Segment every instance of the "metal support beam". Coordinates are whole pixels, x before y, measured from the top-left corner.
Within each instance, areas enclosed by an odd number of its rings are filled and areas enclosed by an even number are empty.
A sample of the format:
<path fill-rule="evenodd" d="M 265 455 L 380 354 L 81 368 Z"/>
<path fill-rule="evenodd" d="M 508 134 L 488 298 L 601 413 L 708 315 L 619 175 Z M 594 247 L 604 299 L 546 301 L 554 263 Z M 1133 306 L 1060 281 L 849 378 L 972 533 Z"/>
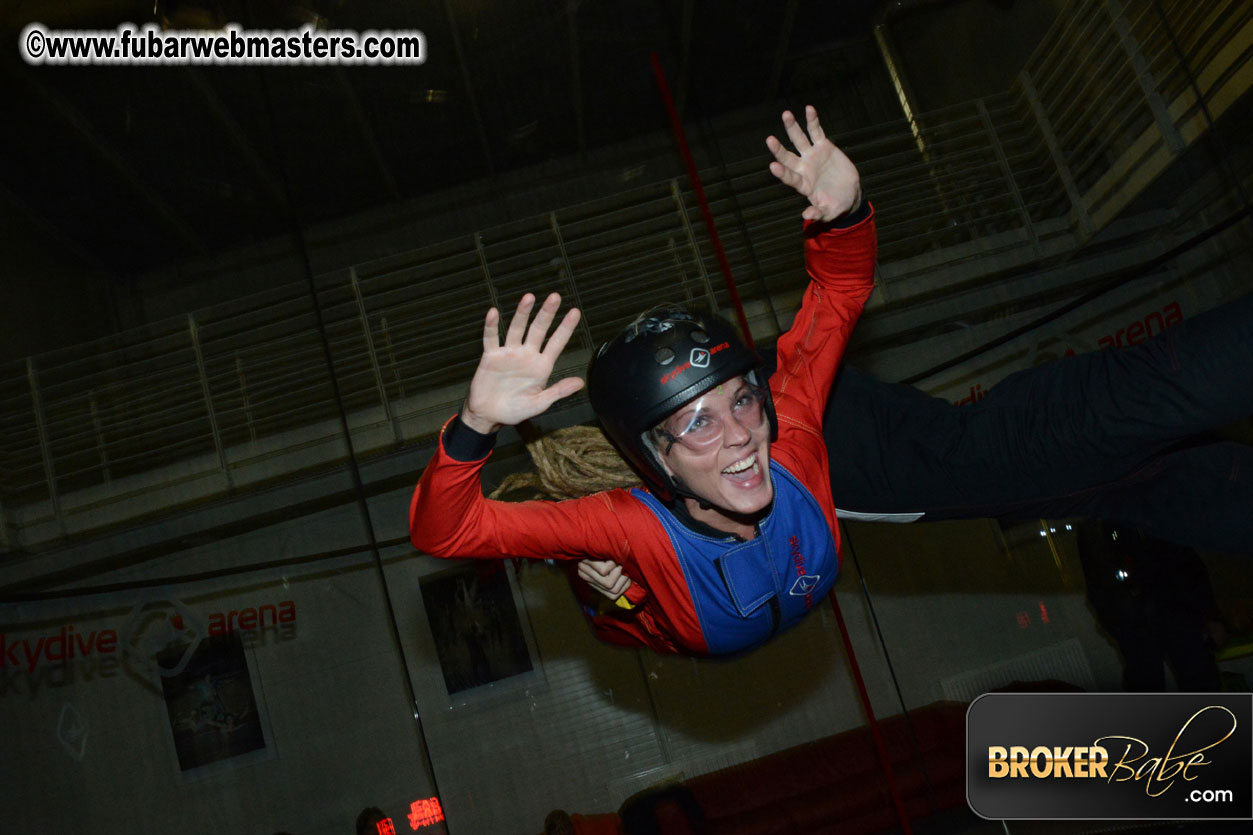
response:
<path fill-rule="evenodd" d="M 355 267 L 349 269 L 351 286 L 362 326 L 368 357 L 383 410 L 385 419 L 391 427 L 394 439 L 400 441 L 400 432 L 391 409 L 376 351 L 367 312 Z"/>
<path fill-rule="evenodd" d="M 690 58 L 694 24 L 694 0 L 684 0 L 681 15 L 681 36 L 679 65 L 676 86 L 675 106 L 680 115 L 685 114 L 686 96 L 691 84 L 691 62 Z"/>
<path fill-rule="evenodd" d="M 571 66 L 571 92 L 575 116 L 575 132 L 579 157 L 584 160 L 587 152 L 585 124 L 585 109 L 583 103 L 581 73 L 581 60 L 577 24 L 577 11 L 581 0 L 567 0 L 566 5 L 568 37 Z"/>
<path fill-rule="evenodd" d="M 0 184 L 0 199 L 8 203 L 53 239 L 52 244 L 58 253 L 72 255 L 92 269 L 116 278 L 117 271 L 106 265 L 99 255 L 84 248 L 77 236 L 68 232 L 41 212 L 30 205 L 29 201 Z"/>
<path fill-rule="evenodd" d="M 449 25 L 454 50 L 464 85 L 468 103 L 479 140 L 489 177 L 494 178 L 496 173 L 482 116 L 466 61 L 459 33 L 459 29 L 450 0 L 444 0 L 443 4 Z"/>
<path fill-rule="evenodd" d="M 1127 56 L 1150 111 L 1167 147 L 1173 155 L 1178 155 L 1185 150 L 1186 145 L 1170 116 L 1168 108 L 1162 97 L 1155 79 L 1125 16 L 1118 0 L 1105 0 L 1105 7 L 1111 19 L 1121 45 Z"/>
<path fill-rule="evenodd" d="M 228 488 L 234 487 L 213 404 L 196 320 L 194 314 L 188 314 L 187 318 L 190 338 L 194 353 L 213 442 L 220 467 L 226 480 Z"/>
<path fill-rule="evenodd" d="M 31 395 L 33 411 L 50 502 L 54 518 L 62 535 L 66 535 L 66 527 L 57 489 L 55 469 L 38 380 L 38 376 L 34 358 L 27 357 L 27 374 Z"/>
<path fill-rule="evenodd" d="M 704 287 L 709 310 L 716 313 L 718 306 L 712 283 L 704 265 L 695 235 L 677 179 L 671 179 L 670 184 L 672 196 L 686 235 L 687 241 Z"/>
<path fill-rule="evenodd" d="M 0 503 L 0 553 L 8 552 L 15 547 L 14 541 L 10 534 L 10 524 L 2 501 Z"/>
<path fill-rule="evenodd" d="M 984 101 L 980 98 L 976 100 L 976 107 L 1011 195 L 1023 221 L 1024 228 L 1030 239 L 1033 246 L 1038 247 L 1039 241 L 1030 216 L 1015 179 L 1012 170 Z"/>
<path fill-rule="evenodd" d="M 584 310 L 572 267 L 569 261 L 562 234 L 555 211 L 549 214 L 550 223 L 558 248 L 561 260 L 572 295 L 575 307 Z M 587 348 L 594 350 L 595 346 L 586 316 L 581 316 L 579 322 L 580 328 L 587 342 Z"/>
<path fill-rule="evenodd" d="M 895 50 L 891 42 L 885 24 L 875 25 L 873 31 L 875 40 L 892 82 L 904 115 L 909 125 L 919 151 L 926 156 L 927 148 L 916 116 L 915 97 L 906 80 L 895 56 Z"/>
<path fill-rule="evenodd" d="M 774 102 L 778 96 L 781 79 L 795 22 L 799 0 L 788 0 L 784 12 L 784 17 L 780 30 L 770 78 L 768 83 L 766 100 L 767 104 Z"/>
<path fill-rule="evenodd" d="M 14 71 L 34 90 L 48 109 L 71 129 L 106 165 L 128 190 L 142 201 L 169 232 L 198 254 L 205 254 L 209 249 L 200 237 L 158 193 L 141 177 L 124 157 L 103 140 L 82 114 L 57 91 L 27 70 L 19 68 Z"/>
<path fill-rule="evenodd" d="M 243 366 L 242 359 L 237 355 L 235 359 L 236 374 L 239 386 L 242 407 L 251 442 L 255 443 L 257 439 L 257 433 L 248 391 L 246 377 Z"/>
<path fill-rule="evenodd" d="M 1058 174 L 1072 205 L 1081 235 L 1085 239 L 1090 238 L 1094 231 L 1093 222 L 1071 173 L 1045 110 L 1029 73 L 1024 69 L 1019 76 L 1019 81 Z"/>
<path fill-rule="evenodd" d="M 243 161 L 267 196 L 283 211 L 287 211 L 287 199 L 281 183 L 255 149 L 254 144 L 206 79 L 203 72 L 194 66 L 184 67 L 184 73 L 189 82 L 225 134 L 233 150 Z"/>
<path fill-rule="evenodd" d="M 482 239 L 481 233 L 476 231 L 474 235 L 475 244 L 480 263 L 491 304 L 501 315 L 502 321 L 504 316 L 492 277 Z"/>
<path fill-rule="evenodd" d="M 400 374 L 386 316 L 380 318 L 380 332 L 382 336 L 389 361 L 389 365 L 398 390 L 398 398 L 405 398 L 405 389 L 404 382 Z"/>
<path fill-rule="evenodd" d="M 679 250 L 674 237 L 667 238 L 667 250 L 670 255 L 674 265 L 676 275 L 683 294 L 683 304 L 689 308 L 693 307 L 694 300 L 681 259 L 679 256 Z"/>
<path fill-rule="evenodd" d="M 401 195 L 395 180 L 378 144 L 377 138 L 361 106 L 360 101 L 342 66 L 334 65 L 332 68 L 335 79 L 344 92 L 348 102 L 349 110 L 357 127 L 371 159 L 390 197 L 394 200 L 399 200 Z"/>
<path fill-rule="evenodd" d="M 103 482 L 107 487 L 111 482 L 111 474 L 107 449 L 104 438 L 102 425 L 99 416 L 97 404 L 94 392 L 89 392 L 89 409 L 101 464 Z"/>

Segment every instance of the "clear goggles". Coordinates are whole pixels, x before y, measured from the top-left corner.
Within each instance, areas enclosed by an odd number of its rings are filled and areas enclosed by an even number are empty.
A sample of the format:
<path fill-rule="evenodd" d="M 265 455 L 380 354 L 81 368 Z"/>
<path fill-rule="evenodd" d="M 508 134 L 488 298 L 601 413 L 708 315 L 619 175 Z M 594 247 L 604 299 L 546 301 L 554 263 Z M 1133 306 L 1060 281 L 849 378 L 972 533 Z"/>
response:
<path fill-rule="evenodd" d="M 651 431 L 659 452 L 664 455 L 669 454 L 675 444 L 680 444 L 694 451 L 705 451 L 719 444 L 723 438 L 727 421 L 733 420 L 747 431 L 758 431 L 766 422 L 764 405 L 768 392 L 764 387 L 757 386 L 741 377 L 710 390 L 669 417 Z M 722 393 L 734 386 L 732 395 L 729 399 Z"/>

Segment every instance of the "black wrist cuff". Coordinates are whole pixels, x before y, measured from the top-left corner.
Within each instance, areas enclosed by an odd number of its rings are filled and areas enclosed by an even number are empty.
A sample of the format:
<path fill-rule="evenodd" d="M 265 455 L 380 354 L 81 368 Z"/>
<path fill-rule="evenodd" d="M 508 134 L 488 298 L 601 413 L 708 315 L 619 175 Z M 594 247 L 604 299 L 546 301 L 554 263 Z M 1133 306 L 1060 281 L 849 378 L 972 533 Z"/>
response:
<path fill-rule="evenodd" d="M 818 235 L 825 231 L 835 229 L 845 229 L 853 227 L 867 219 L 872 214 L 872 208 L 868 197 L 863 193 L 860 204 L 856 210 L 826 222 L 816 222 L 809 225 L 805 231 L 807 236 Z"/>
<path fill-rule="evenodd" d="M 456 461 L 465 462 L 477 461 L 486 457 L 493 450 L 496 439 L 496 433 L 485 434 L 480 433 L 464 424 L 459 415 L 447 424 L 442 436 L 442 442 L 445 452 Z"/>

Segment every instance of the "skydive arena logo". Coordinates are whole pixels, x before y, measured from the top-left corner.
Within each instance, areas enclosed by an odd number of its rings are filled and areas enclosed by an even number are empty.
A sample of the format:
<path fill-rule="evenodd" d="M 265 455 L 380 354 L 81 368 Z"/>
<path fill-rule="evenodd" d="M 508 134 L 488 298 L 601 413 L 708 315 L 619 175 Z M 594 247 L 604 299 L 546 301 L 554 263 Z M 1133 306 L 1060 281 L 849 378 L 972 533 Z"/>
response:
<path fill-rule="evenodd" d="M 237 632 L 246 649 L 271 643 L 282 643 L 296 639 L 297 614 L 295 601 L 246 601 L 250 604 L 204 614 L 199 606 L 188 606 L 173 596 L 150 597 L 134 604 L 125 617 L 101 622 L 99 618 L 85 618 L 86 622 L 39 623 L 28 626 L 9 624 L 0 626 L 0 699 L 9 695 L 33 695 L 48 687 L 63 687 L 76 680 L 84 682 L 116 676 L 121 669 L 167 678 L 178 676 L 187 666 L 202 640 Z"/>
<path fill-rule="evenodd" d="M 967 799 L 974 812 L 988 819 L 1253 819 L 1253 694 L 1016 694 L 986 694 L 972 703 L 967 715 Z"/>

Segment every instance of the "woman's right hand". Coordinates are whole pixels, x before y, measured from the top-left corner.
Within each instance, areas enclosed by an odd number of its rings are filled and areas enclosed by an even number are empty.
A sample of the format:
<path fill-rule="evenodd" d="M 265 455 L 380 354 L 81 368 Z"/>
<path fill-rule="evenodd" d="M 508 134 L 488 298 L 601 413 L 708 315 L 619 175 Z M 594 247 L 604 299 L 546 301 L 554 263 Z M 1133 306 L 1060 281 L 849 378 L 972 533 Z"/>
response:
<path fill-rule="evenodd" d="M 632 580 L 624 574 L 621 566 L 613 560 L 600 560 L 584 559 L 579 562 L 577 568 L 577 575 L 593 589 L 611 600 L 616 600 L 623 595 L 633 584 Z"/>
<path fill-rule="evenodd" d="M 522 297 L 508 327 L 503 346 L 499 336 L 500 313 L 494 307 L 487 312 L 484 323 L 483 353 L 470 386 L 470 391 L 461 413 L 461 420 L 470 428 L 487 435 L 506 425 L 515 425 L 543 413 L 556 401 L 579 391 L 583 385 L 581 378 L 569 377 L 548 385 L 556 360 L 568 342 L 580 318 L 578 308 L 569 309 L 545 344 L 545 338 L 560 306 L 561 297 L 556 292 L 549 295 L 527 326 L 536 298 L 528 292 Z"/>

